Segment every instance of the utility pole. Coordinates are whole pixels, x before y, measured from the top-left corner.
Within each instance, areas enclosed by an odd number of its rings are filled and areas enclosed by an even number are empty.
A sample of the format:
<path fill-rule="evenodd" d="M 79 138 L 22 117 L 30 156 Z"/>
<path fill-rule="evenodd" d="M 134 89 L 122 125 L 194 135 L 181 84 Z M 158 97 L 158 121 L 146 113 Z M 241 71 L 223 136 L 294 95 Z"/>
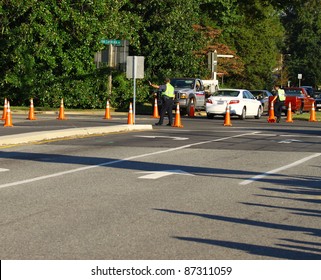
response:
<path fill-rule="evenodd" d="M 218 85 L 217 78 L 217 70 L 218 58 L 232 58 L 235 56 L 231 55 L 217 54 L 217 53 L 216 49 L 214 52 L 209 52 L 208 55 L 208 63 L 209 67 L 211 70 L 211 76 L 214 81 L 215 85 Z"/>

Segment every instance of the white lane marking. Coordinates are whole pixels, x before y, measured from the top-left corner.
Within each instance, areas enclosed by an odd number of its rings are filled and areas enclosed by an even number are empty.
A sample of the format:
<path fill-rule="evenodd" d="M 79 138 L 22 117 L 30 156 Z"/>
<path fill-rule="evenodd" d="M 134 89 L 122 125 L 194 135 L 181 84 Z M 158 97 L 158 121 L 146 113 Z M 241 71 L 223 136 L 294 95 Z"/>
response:
<path fill-rule="evenodd" d="M 0 168 L 0 172 L 10 171 L 9 170 L 9 169 Z"/>
<path fill-rule="evenodd" d="M 243 181 L 238 184 L 242 185 L 247 185 L 255 181 L 257 181 L 264 178 L 268 176 L 279 172 L 293 167 L 301 164 L 314 158 L 321 156 L 321 153 L 317 153 L 310 156 L 306 157 L 302 159 L 276 169 L 271 170 L 269 171 L 253 177 L 249 179 Z"/>
<path fill-rule="evenodd" d="M 59 172 L 47 175 L 37 177 L 19 181 L 3 184 L 0 185 L 0 189 L 3 188 L 25 184 L 56 177 L 83 171 L 103 166 L 107 166 L 123 162 L 137 159 L 145 157 L 157 155 L 165 153 L 169 153 L 175 151 L 181 150 L 195 146 L 218 142 L 235 138 L 251 135 L 253 135 L 255 132 L 251 133 L 248 133 L 227 137 L 211 140 L 190 144 L 178 147 L 145 154 L 138 155 L 122 159 L 107 162 L 96 165 L 87 166 L 66 171 Z"/>
<path fill-rule="evenodd" d="M 302 142 L 302 141 L 294 139 L 287 139 L 285 140 L 277 142 L 280 143 L 290 144 L 294 142 Z"/>
<path fill-rule="evenodd" d="M 176 140 L 187 140 L 190 138 L 183 137 L 179 137 L 163 136 L 145 136 L 135 135 L 135 137 L 146 138 L 154 139 L 159 138 L 166 138 Z"/>
<path fill-rule="evenodd" d="M 166 176 L 173 175 L 181 175 L 194 176 L 196 175 L 192 174 L 186 172 L 182 170 L 165 170 L 163 171 L 154 171 L 146 172 L 148 171 L 138 172 L 139 173 L 146 173 L 148 174 L 140 177 L 137 178 L 144 179 L 158 179 Z"/>

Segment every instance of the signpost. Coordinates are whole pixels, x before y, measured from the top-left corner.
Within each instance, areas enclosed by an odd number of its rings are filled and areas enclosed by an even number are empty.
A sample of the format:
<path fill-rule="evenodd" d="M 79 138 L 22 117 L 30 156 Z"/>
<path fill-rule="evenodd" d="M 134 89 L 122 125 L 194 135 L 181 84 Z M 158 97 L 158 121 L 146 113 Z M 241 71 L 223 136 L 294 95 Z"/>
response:
<path fill-rule="evenodd" d="M 133 79 L 134 84 L 133 87 L 133 113 L 134 125 L 135 123 L 135 117 L 136 89 L 136 79 L 143 79 L 144 77 L 144 57 L 142 56 L 127 56 L 127 66 L 126 77 L 129 79 Z"/>
<path fill-rule="evenodd" d="M 118 66 L 119 68 L 123 68 L 125 63 L 126 56 L 128 55 L 128 41 L 126 40 L 110 39 L 101 39 L 100 42 L 101 44 L 108 45 L 106 49 L 102 52 L 98 52 L 96 56 L 95 55 L 95 59 L 97 59 L 97 67 L 99 67 L 99 63 L 105 58 L 105 61 L 102 61 L 108 63 L 108 68 L 112 69 Z M 112 71 L 108 76 L 108 95 L 110 96 L 112 92 Z"/>
<path fill-rule="evenodd" d="M 235 57 L 233 55 L 229 55 L 217 54 L 217 52 L 216 50 L 213 52 L 208 53 L 208 63 L 209 67 L 211 70 L 212 75 L 212 79 L 213 79 L 215 84 L 217 85 L 217 66 L 218 62 L 217 61 L 219 57 L 226 58 L 231 58 Z"/>
<path fill-rule="evenodd" d="M 298 74 L 299 86 L 300 87 L 301 86 L 302 74 Z"/>

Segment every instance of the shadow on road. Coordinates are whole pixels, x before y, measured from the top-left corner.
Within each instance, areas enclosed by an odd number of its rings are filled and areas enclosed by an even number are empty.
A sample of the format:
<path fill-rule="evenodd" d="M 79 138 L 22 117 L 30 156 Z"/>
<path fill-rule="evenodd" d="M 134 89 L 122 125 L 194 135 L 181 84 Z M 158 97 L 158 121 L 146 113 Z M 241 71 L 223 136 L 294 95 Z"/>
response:
<path fill-rule="evenodd" d="M 321 249 L 317 249 L 312 246 L 320 246 L 320 243 L 312 242 L 307 242 L 285 239 L 280 239 L 280 241 L 291 242 L 297 245 L 284 244 L 280 243 L 274 245 L 277 246 L 294 249 L 293 250 L 280 248 L 243 243 L 228 241 L 200 238 L 176 236 L 171 236 L 173 238 L 184 241 L 201 243 L 210 245 L 223 247 L 243 251 L 253 255 L 257 255 L 276 258 L 299 260 L 304 260 L 321 259 L 321 254 L 317 253 L 312 253 L 301 251 L 300 250 L 321 252 Z M 187 215 L 199 217 L 212 220 L 245 225 L 256 227 L 260 227 L 285 231 L 289 231 L 305 233 L 317 237 L 321 237 L 321 229 L 307 227 L 273 223 L 253 220 L 209 214 L 189 212 L 166 209 L 153 209 L 153 210 L 179 215 Z M 307 246 L 298 245 L 299 244 L 303 244 Z M 308 247 L 309 244 L 311 247 Z"/>

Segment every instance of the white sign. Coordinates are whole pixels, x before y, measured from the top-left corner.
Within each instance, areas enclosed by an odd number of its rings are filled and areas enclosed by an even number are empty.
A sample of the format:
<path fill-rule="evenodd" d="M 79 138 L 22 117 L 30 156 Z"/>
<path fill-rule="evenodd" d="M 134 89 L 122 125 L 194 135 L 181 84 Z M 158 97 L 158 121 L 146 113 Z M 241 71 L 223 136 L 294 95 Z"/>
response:
<path fill-rule="evenodd" d="M 127 56 L 126 76 L 126 78 L 131 79 L 143 79 L 144 77 L 144 57 L 142 56 Z"/>
<path fill-rule="evenodd" d="M 298 79 L 302 79 L 302 74 L 298 74 Z"/>

